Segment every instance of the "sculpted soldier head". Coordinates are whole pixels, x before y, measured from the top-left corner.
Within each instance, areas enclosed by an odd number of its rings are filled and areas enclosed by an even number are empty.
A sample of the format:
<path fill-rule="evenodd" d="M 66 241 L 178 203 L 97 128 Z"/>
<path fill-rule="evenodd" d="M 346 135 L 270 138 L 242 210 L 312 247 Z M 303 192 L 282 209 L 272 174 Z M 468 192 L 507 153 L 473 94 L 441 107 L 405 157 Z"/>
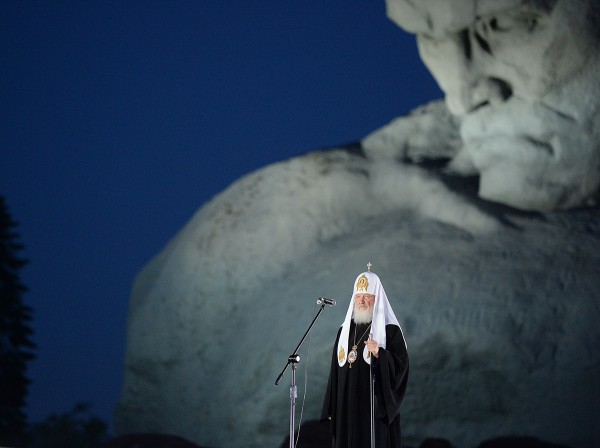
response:
<path fill-rule="evenodd" d="M 479 196 L 526 210 L 543 211 L 573 207 L 592 203 L 597 198 L 600 182 L 600 66 L 600 2 L 593 0 L 386 0 L 388 16 L 403 29 L 416 34 L 420 55 L 442 89 L 450 112 L 461 117 L 462 150 L 450 166 L 465 174 L 478 173 L 480 177 Z"/>

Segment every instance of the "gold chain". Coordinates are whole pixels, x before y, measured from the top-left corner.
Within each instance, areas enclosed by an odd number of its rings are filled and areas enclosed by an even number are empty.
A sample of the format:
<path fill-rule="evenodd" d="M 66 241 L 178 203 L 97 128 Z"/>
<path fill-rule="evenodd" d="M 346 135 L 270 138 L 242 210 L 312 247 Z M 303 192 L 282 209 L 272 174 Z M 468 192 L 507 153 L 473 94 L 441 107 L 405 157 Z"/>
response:
<path fill-rule="evenodd" d="M 353 348 L 355 348 L 357 347 L 356 340 L 356 330 L 358 325 L 356 323 L 355 327 L 354 342 Z M 371 324 L 369 324 L 369 325 L 365 331 L 359 339 L 359 343 L 360 342 L 370 328 L 371 326 Z"/>

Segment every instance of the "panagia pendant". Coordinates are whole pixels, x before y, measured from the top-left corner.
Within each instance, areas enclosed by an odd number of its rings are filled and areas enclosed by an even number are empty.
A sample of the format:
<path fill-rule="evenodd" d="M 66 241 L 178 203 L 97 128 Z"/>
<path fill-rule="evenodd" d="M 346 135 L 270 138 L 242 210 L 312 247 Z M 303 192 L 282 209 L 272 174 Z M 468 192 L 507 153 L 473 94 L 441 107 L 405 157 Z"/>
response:
<path fill-rule="evenodd" d="M 357 346 L 355 345 L 349 353 L 347 359 L 350 368 L 352 367 L 352 363 L 356 361 L 358 355 L 357 354 Z"/>

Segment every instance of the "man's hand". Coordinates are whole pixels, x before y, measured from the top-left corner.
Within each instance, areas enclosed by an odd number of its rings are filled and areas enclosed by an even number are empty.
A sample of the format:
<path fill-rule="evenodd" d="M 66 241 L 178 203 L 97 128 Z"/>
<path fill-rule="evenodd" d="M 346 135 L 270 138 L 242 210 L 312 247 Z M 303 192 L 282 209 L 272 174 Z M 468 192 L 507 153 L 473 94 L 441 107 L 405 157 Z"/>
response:
<path fill-rule="evenodd" d="M 379 349 L 378 342 L 372 339 L 368 339 L 365 343 L 368 350 L 377 358 L 378 356 Z"/>

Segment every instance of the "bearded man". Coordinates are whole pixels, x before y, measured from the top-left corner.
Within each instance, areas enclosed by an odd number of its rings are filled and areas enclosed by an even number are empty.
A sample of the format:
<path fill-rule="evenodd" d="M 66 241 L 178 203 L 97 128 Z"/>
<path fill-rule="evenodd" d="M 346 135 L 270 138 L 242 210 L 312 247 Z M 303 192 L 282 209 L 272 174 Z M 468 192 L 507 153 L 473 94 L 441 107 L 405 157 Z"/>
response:
<path fill-rule="evenodd" d="M 600 99 L 597 88 L 600 82 L 600 32 L 600 3 L 596 0 L 446 0 L 386 0 L 388 16 L 404 30 L 416 34 L 420 56 L 444 92 L 448 110 L 461 119 L 460 132 L 463 144 L 462 152 L 452 160 L 451 170 L 464 175 L 479 175 L 479 197 L 525 210 L 544 212 L 596 204 L 600 193 L 600 128 L 598 122 Z"/>
<path fill-rule="evenodd" d="M 337 335 L 334 347 L 329 378 L 322 411 L 322 420 L 330 420 L 334 448 L 354 448 L 371 446 L 371 399 L 374 407 L 373 432 L 375 446 L 392 448 L 401 447 L 400 408 L 407 387 L 409 363 L 406 345 L 401 328 L 388 300 L 380 278 L 369 270 L 357 276 L 346 317 Z M 371 392 L 371 377 L 375 382 Z"/>

